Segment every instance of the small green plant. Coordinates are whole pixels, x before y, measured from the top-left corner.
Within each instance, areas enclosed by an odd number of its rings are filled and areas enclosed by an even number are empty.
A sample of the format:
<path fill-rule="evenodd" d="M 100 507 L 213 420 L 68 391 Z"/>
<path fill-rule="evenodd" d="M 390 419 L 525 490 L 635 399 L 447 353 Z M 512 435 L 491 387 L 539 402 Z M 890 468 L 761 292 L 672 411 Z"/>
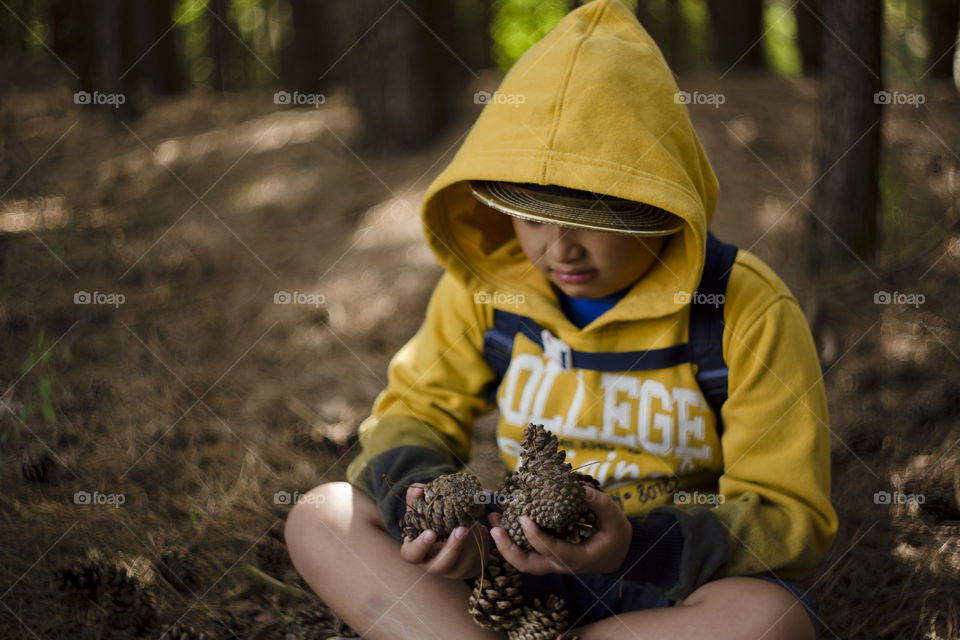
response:
<path fill-rule="evenodd" d="M 56 422 L 56 414 L 54 410 L 52 398 L 52 374 L 46 370 L 49 366 L 51 355 L 51 348 L 44 349 L 45 333 L 42 329 L 34 346 L 28 351 L 28 355 L 21 367 L 21 374 L 25 376 L 36 368 L 40 367 L 34 393 L 24 404 L 20 412 L 20 421 L 27 422 L 32 416 L 34 411 L 38 409 L 43 418 L 50 423 Z"/>

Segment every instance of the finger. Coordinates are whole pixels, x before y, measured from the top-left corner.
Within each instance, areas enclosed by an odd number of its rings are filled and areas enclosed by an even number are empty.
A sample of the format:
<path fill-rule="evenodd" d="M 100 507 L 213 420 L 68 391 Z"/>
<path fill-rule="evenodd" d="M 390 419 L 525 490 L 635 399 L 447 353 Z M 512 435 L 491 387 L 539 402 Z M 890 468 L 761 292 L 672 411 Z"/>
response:
<path fill-rule="evenodd" d="M 522 572 L 537 575 L 555 572 L 552 561 L 535 552 L 529 553 L 524 551 L 512 541 L 503 527 L 498 526 L 491 529 L 490 533 L 499 551 L 506 561 Z"/>
<path fill-rule="evenodd" d="M 536 552 L 554 563 L 557 572 L 573 572 L 573 566 L 577 559 L 577 548 L 564 541 L 544 533 L 541 528 L 528 517 L 524 515 L 520 520 L 525 536 Z"/>
<path fill-rule="evenodd" d="M 488 532 L 487 528 L 477 523 L 467 529 L 452 567 L 442 574 L 445 578 L 460 579 L 473 577 L 478 574 L 482 559 L 486 557 Z"/>
<path fill-rule="evenodd" d="M 426 530 L 413 540 L 406 539 L 401 547 L 401 556 L 405 561 L 416 564 L 423 562 L 429 555 L 432 549 L 433 543 L 436 542 L 436 533 L 431 530 Z"/>
<path fill-rule="evenodd" d="M 443 544 L 435 557 L 431 559 L 426 569 L 430 573 L 444 575 L 452 572 L 457 565 L 460 558 L 462 548 L 467 536 L 467 527 L 460 526 L 455 528 L 447 539 Z"/>
<path fill-rule="evenodd" d="M 501 514 L 496 512 L 492 512 L 486 515 L 490 524 L 492 530 L 493 527 L 500 527 L 501 521 Z"/>
<path fill-rule="evenodd" d="M 405 496 L 405 502 L 407 506 L 407 510 L 409 510 L 414 501 L 419 498 L 423 497 L 425 484 L 421 483 L 414 483 L 408 487 Z"/>

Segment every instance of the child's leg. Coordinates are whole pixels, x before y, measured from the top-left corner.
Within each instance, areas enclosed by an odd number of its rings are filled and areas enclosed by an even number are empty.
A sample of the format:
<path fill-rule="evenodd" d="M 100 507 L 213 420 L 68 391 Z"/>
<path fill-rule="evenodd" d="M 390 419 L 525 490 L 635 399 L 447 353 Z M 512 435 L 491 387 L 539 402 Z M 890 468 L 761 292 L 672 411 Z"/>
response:
<path fill-rule="evenodd" d="M 339 482 L 322 485 L 312 490 L 288 515 L 285 532 L 289 552 L 297 570 L 325 603 L 366 640 L 408 638 L 425 639 L 438 638 L 490 639 L 503 637 L 482 629 L 474 623 L 467 611 L 469 591 L 465 583 L 428 574 L 400 557 L 400 546 L 383 528 L 380 514 L 374 502 L 367 496 L 347 483 Z"/>
<path fill-rule="evenodd" d="M 815 640 L 815 631 L 809 616 L 800 601 L 786 590 L 772 582 L 748 578 L 727 578 L 705 584 L 673 607 L 631 612 L 608 618 L 577 630 L 580 640 L 616 639 L 646 640 L 656 638 L 709 638 L 713 640 L 737 639 L 766 640 Z"/>

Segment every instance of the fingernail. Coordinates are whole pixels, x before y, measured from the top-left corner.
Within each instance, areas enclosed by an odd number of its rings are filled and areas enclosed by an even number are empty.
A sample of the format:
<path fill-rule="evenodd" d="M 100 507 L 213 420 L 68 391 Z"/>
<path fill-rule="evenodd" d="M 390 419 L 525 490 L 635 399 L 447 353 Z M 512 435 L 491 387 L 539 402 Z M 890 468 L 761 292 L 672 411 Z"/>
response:
<path fill-rule="evenodd" d="M 433 543 L 436 539 L 436 535 L 431 529 L 423 533 L 423 541 L 427 543 Z"/>
<path fill-rule="evenodd" d="M 468 530 L 464 527 L 457 527 L 453 533 L 454 537 L 458 539 L 462 539 L 466 534 Z"/>
<path fill-rule="evenodd" d="M 528 516 L 524 515 L 520 517 L 520 520 L 521 526 L 525 529 L 530 527 L 532 521 L 531 520 Z"/>
<path fill-rule="evenodd" d="M 596 490 L 592 487 L 586 487 L 586 498 L 587 500 L 591 500 L 595 498 L 596 496 Z"/>

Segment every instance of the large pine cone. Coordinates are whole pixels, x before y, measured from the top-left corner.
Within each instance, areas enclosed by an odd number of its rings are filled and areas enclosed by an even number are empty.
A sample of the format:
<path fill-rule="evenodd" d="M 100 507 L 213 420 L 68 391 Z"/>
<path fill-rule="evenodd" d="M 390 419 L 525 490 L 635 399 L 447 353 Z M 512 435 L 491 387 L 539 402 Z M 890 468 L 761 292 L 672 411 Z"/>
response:
<path fill-rule="evenodd" d="M 494 549 L 489 556 L 481 576 L 476 577 L 474 589 L 469 600 L 469 611 L 479 626 L 496 631 L 506 631 L 515 628 L 523 611 L 523 596 L 521 590 L 520 572 L 511 565 Z"/>
<path fill-rule="evenodd" d="M 508 640 L 578 640 L 573 636 L 569 636 L 565 634 L 568 624 L 567 620 L 568 614 L 565 608 L 565 602 L 552 594 L 544 605 L 539 599 L 535 599 L 533 607 L 524 607 L 522 617 L 518 626 L 508 632 Z"/>
<path fill-rule="evenodd" d="M 404 516 L 403 527 L 403 534 L 412 540 L 429 528 L 437 534 L 437 540 L 443 540 L 458 526 L 470 527 L 483 514 L 484 508 L 483 492 L 480 482 L 474 475 L 464 472 L 442 476 L 432 481 L 424 489 L 424 496 L 415 500 Z"/>
<path fill-rule="evenodd" d="M 590 537 L 596 524 L 596 517 L 587 507 L 585 501 L 585 484 L 598 488 L 597 482 L 588 475 L 572 471 L 571 465 L 565 461 L 565 452 L 558 449 L 559 444 L 555 435 L 547 431 L 542 425 L 531 424 L 526 428 L 521 446 L 521 464 L 517 472 L 506 481 L 500 492 L 500 501 L 503 506 L 502 525 L 515 544 L 528 551 L 532 549 L 520 526 L 520 516 L 525 514 L 547 533 L 576 544 Z"/>

